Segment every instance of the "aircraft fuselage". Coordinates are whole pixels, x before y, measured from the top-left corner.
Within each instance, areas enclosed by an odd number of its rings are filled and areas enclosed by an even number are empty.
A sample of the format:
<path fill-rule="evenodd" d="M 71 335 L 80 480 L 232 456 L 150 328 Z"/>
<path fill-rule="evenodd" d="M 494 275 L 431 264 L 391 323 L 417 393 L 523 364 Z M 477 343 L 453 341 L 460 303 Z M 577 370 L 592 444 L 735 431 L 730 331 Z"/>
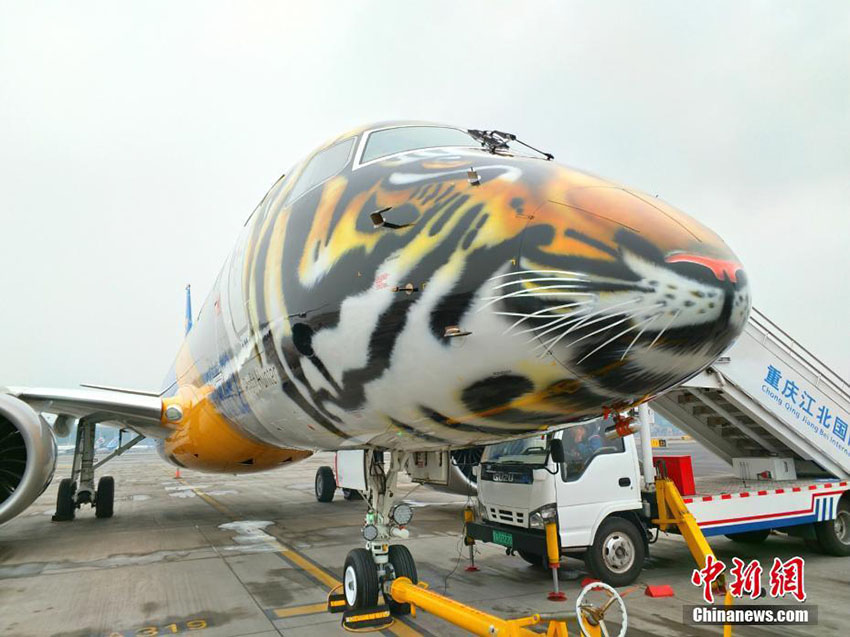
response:
<path fill-rule="evenodd" d="M 185 463 L 217 426 L 250 448 L 253 468 L 264 468 L 260 451 L 267 450 L 270 465 L 287 460 L 275 449 L 336 449 L 365 446 L 413 449 L 453 448 L 489 443 L 546 428 L 596 418 L 606 409 L 625 410 L 682 382 L 711 364 L 742 330 L 751 307 L 748 286 L 738 259 L 715 233 L 656 198 L 510 148 L 490 152 L 462 130 L 428 124 L 388 123 L 346 133 L 316 151 L 272 187 L 249 219 L 185 341 L 166 385 L 187 414 L 164 446 L 166 456 Z"/>

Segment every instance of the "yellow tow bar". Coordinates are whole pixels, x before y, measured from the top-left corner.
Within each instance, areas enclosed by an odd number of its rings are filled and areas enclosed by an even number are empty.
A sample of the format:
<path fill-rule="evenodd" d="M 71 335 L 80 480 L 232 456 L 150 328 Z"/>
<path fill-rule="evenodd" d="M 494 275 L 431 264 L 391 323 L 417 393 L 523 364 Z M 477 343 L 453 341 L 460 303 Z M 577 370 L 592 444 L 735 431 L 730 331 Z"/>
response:
<path fill-rule="evenodd" d="M 414 609 L 418 608 L 435 615 L 473 634 L 488 637 L 495 635 L 502 637 L 539 637 L 541 633 L 526 628 L 548 622 L 546 637 L 568 637 L 566 620 L 576 618 L 576 613 L 568 611 L 560 613 L 542 613 L 515 619 L 505 619 L 482 611 L 428 590 L 426 583 L 414 584 L 409 578 L 402 577 L 392 580 L 389 591 L 393 600 L 400 603 L 409 603 Z M 592 637 L 601 637 L 602 633 L 599 626 L 585 625 L 585 631 Z"/>

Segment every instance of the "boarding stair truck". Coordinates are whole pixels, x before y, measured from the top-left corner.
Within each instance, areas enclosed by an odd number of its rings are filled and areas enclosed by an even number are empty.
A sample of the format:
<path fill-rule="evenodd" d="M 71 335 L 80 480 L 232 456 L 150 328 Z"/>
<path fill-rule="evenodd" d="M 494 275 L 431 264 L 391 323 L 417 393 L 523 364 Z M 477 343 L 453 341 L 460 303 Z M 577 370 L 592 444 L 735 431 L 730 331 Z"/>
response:
<path fill-rule="evenodd" d="M 640 408 L 640 448 L 634 436 L 612 438 L 611 422 L 601 420 L 486 448 L 478 470 L 477 520 L 467 524 L 467 534 L 475 540 L 499 544 L 532 564 L 543 564 L 546 553 L 544 525 L 557 520 L 561 555 L 583 558 L 592 575 L 616 587 L 631 583 L 639 574 L 653 538 L 657 511 L 654 489 L 657 472 L 673 481 L 705 537 L 725 535 L 738 542 L 763 542 L 773 529 L 803 538 L 810 547 L 833 555 L 850 555 L 850 432 L 850 388 L 839 376 L 754 308 L 743 335 L 718 361 L 695 378 Z M 649 406 L 728 463 L 732 472 L 726 477 L 693 477 L 688 456 L 652 456 Z M 550 452 L 554 439 L 564 450 L 565 462 L 554 464 Z"/>

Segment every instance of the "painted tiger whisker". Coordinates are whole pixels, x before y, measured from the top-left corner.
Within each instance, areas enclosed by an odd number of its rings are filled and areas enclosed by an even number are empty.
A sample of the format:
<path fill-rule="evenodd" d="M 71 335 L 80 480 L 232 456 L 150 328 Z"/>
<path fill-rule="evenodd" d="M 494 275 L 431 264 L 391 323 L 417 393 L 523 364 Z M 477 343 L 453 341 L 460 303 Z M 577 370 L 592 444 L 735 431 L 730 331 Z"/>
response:
<path fill-rule="evenodd" d="M 636 329 L 642 325 L 647 324 L 662 314 L 658 313 L 653 315 L 647 319 L 636 324 L 618 333 L 618 334 L 599 345 L 577 361 L 577 365 L 581 363 L 586 359 L 612 342 L 617 340 L 622 336 Z"/>

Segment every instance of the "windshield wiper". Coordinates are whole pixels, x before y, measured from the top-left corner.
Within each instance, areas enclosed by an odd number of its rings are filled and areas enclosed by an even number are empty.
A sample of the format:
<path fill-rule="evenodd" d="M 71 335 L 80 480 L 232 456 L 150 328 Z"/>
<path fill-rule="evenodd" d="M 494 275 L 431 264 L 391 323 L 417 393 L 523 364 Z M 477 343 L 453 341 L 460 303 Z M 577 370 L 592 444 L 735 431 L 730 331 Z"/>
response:
<path fill-rule="evenodd" d="M 510 150 L 509 142 L 516 142 L 542 155 L 549 161 L 553 160 L 555 156 L 550 153 L 540 150 L 520 140 L 514 134 L 496 130 L 488 130 L 468 129 L 468 133 L 485 147 L 492 153 L 495 154 L 497 150 Z"/>

